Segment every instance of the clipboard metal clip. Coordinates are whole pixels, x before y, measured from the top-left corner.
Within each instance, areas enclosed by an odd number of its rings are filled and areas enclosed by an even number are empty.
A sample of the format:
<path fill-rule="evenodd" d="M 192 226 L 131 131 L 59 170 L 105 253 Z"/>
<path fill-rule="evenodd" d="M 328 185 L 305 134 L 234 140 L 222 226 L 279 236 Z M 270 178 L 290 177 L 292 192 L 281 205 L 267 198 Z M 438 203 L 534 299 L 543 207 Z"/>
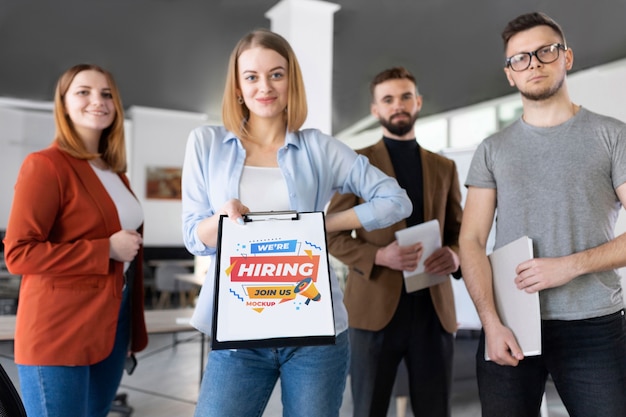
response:
<path fill-rule="evenodd" d="M 252 212 L 248 213 L 243 216 L 244 222 L 262 221 L 281 220 L 299 220 L 299 212 L 290 210 L 288 211 L 274 211 Z"/>

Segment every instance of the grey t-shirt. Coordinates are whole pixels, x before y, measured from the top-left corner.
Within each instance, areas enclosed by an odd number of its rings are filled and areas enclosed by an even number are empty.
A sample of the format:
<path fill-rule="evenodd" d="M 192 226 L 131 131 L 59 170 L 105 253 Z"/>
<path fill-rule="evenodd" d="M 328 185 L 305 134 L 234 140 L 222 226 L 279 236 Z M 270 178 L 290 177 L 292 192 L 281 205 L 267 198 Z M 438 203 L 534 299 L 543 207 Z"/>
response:
<path fill-rule="evenodd" d="M 465 185 L 497 189 L 496 231 L 495 249 L 527 234 L 533 241 L 535 257 L 557 257 L 579 252 L 602 244 L 614 238 L 614 227 L 621 205 L 614 189 L 626 182 L 626 124 L 618 120 L 597 114 L 582 108 L 575 116 L 559 126 L 544 128 L 530 126 L 520 119 L 507 128 L 485 139 L 478 147 L 473 157 Z M 543 319 L 575 320 L 601 316 L 613 313 L 624 307 L 620 278 L 616 270 L 578 276 L 566 285 L 540 291 L 541 313 Z"/>

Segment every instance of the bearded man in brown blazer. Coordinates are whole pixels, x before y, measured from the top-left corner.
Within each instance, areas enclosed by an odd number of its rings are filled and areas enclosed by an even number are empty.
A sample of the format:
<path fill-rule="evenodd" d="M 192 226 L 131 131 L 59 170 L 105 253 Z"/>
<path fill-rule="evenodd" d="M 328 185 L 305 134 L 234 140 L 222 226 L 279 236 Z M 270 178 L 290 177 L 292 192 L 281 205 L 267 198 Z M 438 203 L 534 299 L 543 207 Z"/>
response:
<path fill-rule="evenodd" d="M 450 399 L 454 334 L 457 328 L 453 291 L 449 278 L 440 284 L 410 293 L 405 291 L 402 270 L 415 270 L 423 251 L 422 243 L 400 247 L 395 238 L 395 231 L 436 218 L 441 228 L 442 247 L 424 261 L 426 272 L 441 275 L 460 274 L 458 239 L 462 214 L 460 188 L 455 162 L 421 148 L 416 140 L 414 128 L 422 103 L 413 74 L 399 67 L 385 70 L 376 76 L 371 84 L 372 101 L 371 112 L 381 122 L 384 138 L 372 146 L 356 151 L 368 157 L 371 163 L 389 175 L 395 177 L 411 198 L 414 210 L 408 218 L 387 228 L 368 232 L 363 229 L 328 234 L 328 247 L 331 254 L 349 267 L 344 300 L 348 310 L 351 344 L 351 385 L 355 417 L 386 416 L 398 367 L 404 358 L 409 375 L 409 390 L 414 416 L 450 417 Z M 331 201 L 327 213 L 337 212 L 361 203 L 353 194 L 337 194 Z"/>

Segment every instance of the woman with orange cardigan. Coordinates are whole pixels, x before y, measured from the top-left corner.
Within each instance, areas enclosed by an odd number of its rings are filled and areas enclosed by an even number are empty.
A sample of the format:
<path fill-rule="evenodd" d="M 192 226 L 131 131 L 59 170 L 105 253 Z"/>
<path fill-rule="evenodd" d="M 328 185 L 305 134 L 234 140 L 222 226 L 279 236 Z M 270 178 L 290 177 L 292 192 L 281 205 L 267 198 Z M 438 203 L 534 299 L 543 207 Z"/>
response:
<path fill-rule="evenodd" d="M 5 238 L 5 262 L 12 273 L 22 275 L 15 335 L 15 360 L 17 364 L 23 400 L 28 416 L 67 417 L 107 417 L 121 379 L 125 363 L 130 353 L 146 348 L 147 336 L 143 312 L 142 241 L 143 210 L 131 190 L 126 175 L 123 109 L 118 90 L 110 73 L 95 65 L 77 65 L 67 70 L 58 80 L 54 101 L 56 134 L 51 147 L 27 156 L 19 172 Z"/>

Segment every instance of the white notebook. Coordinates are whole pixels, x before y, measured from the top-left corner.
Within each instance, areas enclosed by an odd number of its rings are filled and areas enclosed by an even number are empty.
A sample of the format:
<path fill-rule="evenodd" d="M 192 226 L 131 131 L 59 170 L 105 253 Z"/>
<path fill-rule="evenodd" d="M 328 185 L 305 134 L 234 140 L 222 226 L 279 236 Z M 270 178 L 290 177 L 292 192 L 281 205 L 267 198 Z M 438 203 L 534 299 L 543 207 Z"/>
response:
<path fill-rule="evenodd" d="M 429 274 L 424 272 L 424 262 L 433 252 L 441 247 L 441 237 L 438 219 L 434 219 L 429 221 L 406 228 L 395 233 L 396 238 L 400 246 L 406 246 L 414 244 L 421 241 L 423 245 L 423 254 L 415 270 L 411 271 L 403 271 L 405 287 L 407 292 L 412 292 L 441 283 L 449 279 L 449 275 L 439 275 Z"/>
<path fill-rule="evenodd" d="M 541 355 L 541 323 L 539 293 L 529 293 L 518 289 L 514 281 L 516 274 L 515 269 L 520 263 L 533 258 L 533 244 L 530 238 L 524 236 L 492 252 L 489 256 L 493 277 L 493 288 L 496 307 L 503 324 L 512 330 L 525 356 Z M 485 347 L 485 360 L 489 359 Z"/>

